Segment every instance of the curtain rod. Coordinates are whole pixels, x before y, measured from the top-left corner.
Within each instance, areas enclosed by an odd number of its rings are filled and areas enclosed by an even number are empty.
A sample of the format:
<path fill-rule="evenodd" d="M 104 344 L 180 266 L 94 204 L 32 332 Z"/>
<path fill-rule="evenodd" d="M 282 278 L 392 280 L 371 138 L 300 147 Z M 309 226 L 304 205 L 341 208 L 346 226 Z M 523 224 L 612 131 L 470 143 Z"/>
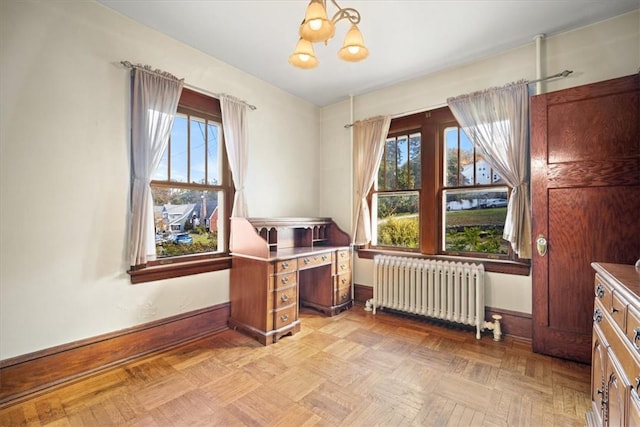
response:
<path fill-rule="evenodd" d="M 158 69 L 153 70 L 150 66 L 146 66 L 138 64 L 133 64 L 128 61 L 120 61 L 120 64 L 127 68 L 133 69 L 138 68 L 157 75 L 163 77 L 169 78 L 173 78 L 177 80 L 185 80 L 183 79 L 179 79 L 171 74 Z M 190 89 L 218 98 L 222 96 L 227 95 L 222 93 L 214 93 L 204 89 L 188 84 L 184 83 L 184 86 Z M 254 105 L 250 104 L 243 100 L 238 100 L 252 110 L 256 110 L 258 108 Z"/>
<path fill-rule="evenodd" d="M 568 76 L 574 72 L 571 70 L 565 70 L 561 72 L 550 76 L 549 76 L 535 80 L 529 81 L 528 80 L 527 85 L 556 78 L 564 78 Z M 400 117 L 425 111 L 426 112 L 431 108 L 427 107 L 427 108 L 396 114 L 392 116 L 393 118 Z M 345 123 L 344 128 L 348 129 L 355 125 L 351 123 L 346 125 Z M 437 105 L 434 109 L 435 108 L 439 108 Z"/>

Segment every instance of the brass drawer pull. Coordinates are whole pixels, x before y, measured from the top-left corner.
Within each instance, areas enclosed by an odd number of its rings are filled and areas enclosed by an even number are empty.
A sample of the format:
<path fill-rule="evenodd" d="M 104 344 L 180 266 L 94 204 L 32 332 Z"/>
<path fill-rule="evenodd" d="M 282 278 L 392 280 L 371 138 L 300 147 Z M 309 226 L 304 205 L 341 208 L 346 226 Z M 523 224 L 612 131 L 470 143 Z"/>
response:
<path fill-rule="evenodd" d="M 285 276 L 281 278 L 281 282 L 284 284 L 288 283 L 289 279 L 287 276 Z"/>
<path fill-rule="evenodd" d="M 288 319 L 289 318 L 287 314 L 282 314 L 284 315 L 280 316 L 280 319 L 282 322 L 286 322 Z"/>
<path fill-rule="evenodd" d="M 323 261 L 326 261 L 327 259 L 327 255 L 323 255 L 322 258 Z"/>
<path fill-rule="evenodd" d="M 341 281 L 342 285 L 343 284 L 347 283 L 347 279 L 346 278 L 342 278 Z"/>
<path fill-rule="evenodd" d="M 304 258 L 303 262 L 304 262 L 305 265 L 309 263 L 310 261 L 310 259 L 308 258 Z"/>
<path fill-rule="evenodd" d="M 640 345 L 639 347 L 638 342 L 640 339 L 640 327 L 638 327 L 634 329 L 633 344 L 633 345 L 636 350 L 640 350 Z"/>
<path fill-rule="evenodd" d="M 282 262 L 281 265 L 282 269 L 284 269 L 288 268 L 289 265 L 288 262 Z"/>
<path fill-rule="evenodd" d="M 598 284 L 596 287 L 596 296 L 600 298 L 603 298 L 605 291 L 604 287 L 602 284 L 598 283 Z"/>
<path fill-rule="evenodd" d="M 342 296 L 342 299 L 345 300 L 348 298 L 348 294 L 346 293 L 345 292 Z"/>
<path fill-rule="evenodd" d="M 344 270 L 346 269 L 346 265 L 345 264 L 341 264 L 340 267 L 343 271 Z"/>
<path fill-rule="evenodd" d="M 281 301 L 283 302 L 287 302 L 288 301 L 290 297 L 286 294 L 283 294 L 281 297 Z"/>
<path fill-rule="evenodd" d="M 346 253 L 345 252 L 341 252 L 340 254 L 341 258 L 345 258 L 346 257 Z"/>
<path fill-rule="evenodd" d="M 603 315 L 600 309 L 598 308 L 597 308 L 594 313 L 593 318 L 594 322 L 599 323 L 603 320 Z M 640 336 L 638 336 L 639 337 L 640 339 Z"/>

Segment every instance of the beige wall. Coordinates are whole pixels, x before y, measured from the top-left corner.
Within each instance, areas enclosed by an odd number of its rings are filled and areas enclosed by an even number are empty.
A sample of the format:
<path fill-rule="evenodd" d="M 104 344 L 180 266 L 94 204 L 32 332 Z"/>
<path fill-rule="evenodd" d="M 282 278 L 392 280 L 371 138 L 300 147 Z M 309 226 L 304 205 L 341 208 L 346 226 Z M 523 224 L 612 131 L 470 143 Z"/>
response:
<path fill-rule="evenodd" d="M 331 216 L 348 232 L 351 222 L 350 132 L 343 124 L 378 114 L 396 114 L 442 106 L 447 97 L 534 76 L 533 44 L 478 62 L 371 93 L 320 109 L 200 52 L 138 24 L 92 1 L 51 2 L 24 0 L 4 0 L 0 4 L 0 360 L 228 301 L 229 273 L 224 271 L 131 286 L 126 270 L 126 222 L 129 175 L 128 140 L 129 118 L 129 73 L 118 65 L 120 60 L 149 64 L 184 78 L 187 84 L 217 93 L 228 93 L 259 106 L 249 117 L 250 170 L 246 190 L 251 216 Z M 556 89 L 632 73 L 639 66 L 638 27 L 639 17 L 638 13 L 547 40 L 546 66 L 552 73 L 568 67 L 576 72 L 573 78 L 553 84 Z M 490 274 L 487 304 L 530 313 L 530 278 Z M 371 284 L 371 261 L 356 261 L 356 283 Z M 319 160 L 299 162 L 300 158 Z"/>
<path fill-rule="evenodd" d="M 349 100 L 322 109 L 323 149 L 331 150 L 331 156 L 340 160 L 341 174 L 331 176 L 331 184 L 321 181 L 323 200 L 333 202 L 321 205 L 321 214 L 338 218 L 346 229 L 351 229 L 351 220 L 346 226 L 346 218 L 350 218 L 352 202 L 351 193 L 340 188 L 336 191 L 335 182 L 348 183 L 351 178 L 351 166 L 345 159 L 351 156 L 351 132 L 342 128 L 345 123 L 382 114 L 401 116 L 411 112 L 424 111 L 444 106 L 447 98 L 508 83 L 522 79 L 536 79 L 536 48 L 533 39 L 529 45 L 462 66 L 395 85 L 390 87 L 354 97 L 352 109 Z M 544 75 L 551 75 L 567 69 L 574 71 L 569 78 L 552 81 L 543 85 L 542 92 L 562 89 L 632 74 L 640 70 L 640 12 L 636 11 L 600 23 L 548 38 L 542 42 L 541 67 Z M 486 302 L 488 306 L 531 314 L 531 277 L 487 273 Z M 354 281 L 358 284 L 371 285 L 373 281 L 373 264 L 371 260 L 362 259 L 355 262 Z M 330 165 L 321 165 L 321 174 L 329 173 Z"/>
<path fill-rule="evenodd" d="M 7 0 L 0 2 L 0 109 L 0 228 L 0 360 L 228 301 L 229 297 L 229 271 L 224 271 L 137 285 L 130 284 L 125 253 L 129 182 L 128 136 L 129 132 L 129 71 L 118 65 L 121 60 L 148 64 L 184 78 L 186 83 L 216 93 L 228 93 L 257 105 L 258 109 L 249 113 L 249 174 L 246 188 L 251 216 L 281 215 L 310 216 L 318 214 L 319 175 L 316 162 L 300 163 L 299 158 L 315 159 L 321 134 L 318 108 L 215 59 L 134 22 L 97 3 L 86 1 L 29 1 Z"/>

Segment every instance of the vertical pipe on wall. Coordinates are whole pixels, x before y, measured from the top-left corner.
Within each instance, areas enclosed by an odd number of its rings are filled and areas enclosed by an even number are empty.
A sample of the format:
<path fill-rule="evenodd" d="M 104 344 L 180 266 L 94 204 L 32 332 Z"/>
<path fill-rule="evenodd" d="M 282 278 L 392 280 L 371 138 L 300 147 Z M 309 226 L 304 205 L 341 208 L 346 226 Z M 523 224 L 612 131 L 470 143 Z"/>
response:
<path fill-rule="evenodd" d="M 536 79 L 542 79 L 542 72 L 543 74 L 542 65 L 542 42 L 545 36 L 544 34 L 539 34 L 534 37 L 536 49 Z M 542 93 L 542 87 L 543 81 L 537 81 L 535 88 L 535 94 L 538 95 Z"/>

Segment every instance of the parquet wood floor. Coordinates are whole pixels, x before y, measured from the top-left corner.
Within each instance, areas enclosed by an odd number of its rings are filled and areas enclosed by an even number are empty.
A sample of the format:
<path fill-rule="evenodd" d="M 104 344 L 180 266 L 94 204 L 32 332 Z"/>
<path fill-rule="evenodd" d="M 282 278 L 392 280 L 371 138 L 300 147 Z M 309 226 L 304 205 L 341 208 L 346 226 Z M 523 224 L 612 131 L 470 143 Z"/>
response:
<path fill-rule="evenodd" d="M 492 426 L 584 426 L 589 403 L 590 367 L 532 353 L 530 344 L 510 339 L 495 343 L 489 334 L 477 341 L 473 332 L 448 328 L 387 313 L 371 314 L 358 307 L 330 318 L 305 310 L 301 311 L 302 331 L 267 348 L 237 332 L 229 330 L 183 346 L 120 366 L 0 410 L 0 425 L 64 426 Z"/>

